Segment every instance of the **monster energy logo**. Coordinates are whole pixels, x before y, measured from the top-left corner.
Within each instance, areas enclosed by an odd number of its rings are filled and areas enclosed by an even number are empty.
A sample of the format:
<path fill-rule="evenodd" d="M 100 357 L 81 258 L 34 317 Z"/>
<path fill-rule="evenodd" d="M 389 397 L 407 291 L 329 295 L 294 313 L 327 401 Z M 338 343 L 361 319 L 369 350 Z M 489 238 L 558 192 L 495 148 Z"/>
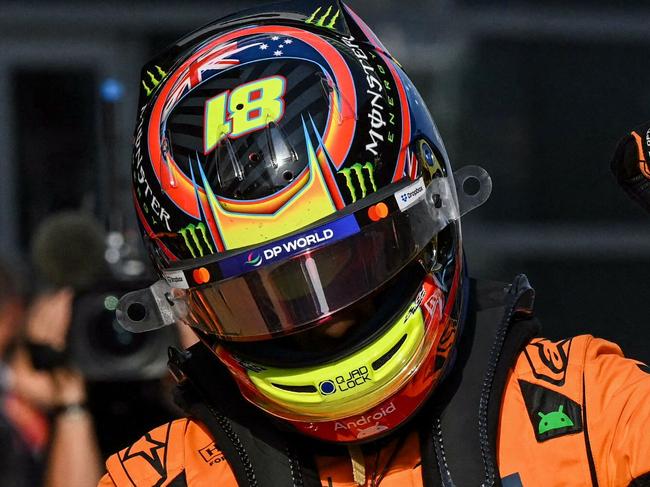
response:
<path fill-rule="evenodd" d="M 157 64 L 155 67 L 159 78 L 156 78 L 155 74 L 150 71 L 147 71 L 147 74 L 150 80 L 151 88 L 147 85 L 146 80 L 142 80 L 142 84 L 145 90 L 147 97 L 150 96 L 154 89 L 157 87 L 167 74 L 167 73 L 162 70 Z"/>
<path fill-rule="evenodd" d="M 366 174 L 370 184 L 372 192 L 377 192 L 377 187 L 374 178 L 374 167 L 369 161 L 364 164 L 357 163 L 349 168 L 343 169 L 337 172 L 341 174 L 345 177 L 347 187 L 350 192 L 352 203 L 357 202 L 357 189 L 355 186 L 355 178 L 361 193 L 361 198 L 365 198 L 370 189 L 366 181 Z"/>
<path fill-rule="evenodd" d="M 332 6 L 330 6 L 325 13 L 317 19 L 322 7 L 318 7 L 305 22 L 305 23 L 314 25 L 319 27 L 323 27 L 328 29 L 335 30 L 335 25 L 338 18 L 340 14 L 340 9 L 337 9 L 334 15 L 326 25 L 325 23 L 332 12 Z"/>
<path fill-rule="evenodd" d="M 366 75 L 365 79 L 367 84 L 366 92 L 370 97 L 370 109 L 366 110 L 369 124 L 368 134 L 371 140 L 365 146 L 366 151 L 370 152 L 375 157 L 379 156 L 379 145 L 385 141 L 393 143 L 394 139 L 394 134 L 386 124 L 395 125 L 395 116 L 391 111 L 395 104 L 395 98 L 390 94 L 391 84 L 387 79 L 380 80 L 380 76 L 387 76 L 386 69 L 374 59 L 378 56 L 371 51 L 364 51 L 354 37 L 342 37 L 343 42 L 350 48 L 362 67 Z M 368 55 L 372 57 L 375 62 L 373 67 Z"/>
<path fill-rule="evenodd" d="M 178 232 L 182 237 L 193 258 L 199 257 L 203 257 L 208 253 L 214 253 L 213 249 L 208 238 L 207 229 L 205 224 L 202 222 L 197 225 L 191 224 L 182 229 Z"/>

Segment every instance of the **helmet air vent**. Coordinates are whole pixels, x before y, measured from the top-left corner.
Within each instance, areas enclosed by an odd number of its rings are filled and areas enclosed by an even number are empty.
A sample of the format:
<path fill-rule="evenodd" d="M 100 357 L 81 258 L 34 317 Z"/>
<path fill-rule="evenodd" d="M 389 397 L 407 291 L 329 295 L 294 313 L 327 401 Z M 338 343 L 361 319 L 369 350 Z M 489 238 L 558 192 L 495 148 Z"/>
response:
<path fill-rule="evenodd" d="M 217 176 L 222 185 L 228 183 L 230 178 L 225 177 L 229 167 L 231 168 L 234 176 L 240 182 L 244 180 L 245 176 L 244 168 L 238 158 L 231 142 L 229 138 L 225 137 L 220 143 L 215 152 L 215 157 Z"/>
<path fill-rule="evenodd" d="M 317 392 L 316 386 L 310 385 L 297 385 L 295 386 L 291 385 L 287 385 L 272 383 L 273 386 L 280 389 L 290 392 L 305 393 L 313 393 Z"/>
<path fill-rule="evenodd" d="M 275 170 L 280 166 L 290 166 L 296 162 L 298 158 L 296 151 L 290 144 L 287 137 L 277 123 L 271 122 L 267 125 L 266 134 L 269 153 L 269 158 L 272 166 Z"/>
<path fill-rule="evenodd" d="M 382 356 L 371 364 L 373 370 L 377 371 L 391 359 L 397 352 L 401 347 L 406 340 L 408 335 L 404 334 L 396 344 Z"/>

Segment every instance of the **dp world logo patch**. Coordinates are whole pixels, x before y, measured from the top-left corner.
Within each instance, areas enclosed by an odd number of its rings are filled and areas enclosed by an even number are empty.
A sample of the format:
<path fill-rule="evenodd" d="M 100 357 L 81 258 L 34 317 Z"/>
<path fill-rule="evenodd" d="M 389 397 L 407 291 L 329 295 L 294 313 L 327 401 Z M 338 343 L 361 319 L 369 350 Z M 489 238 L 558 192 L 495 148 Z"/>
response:
<path fill-rule="evenodd" d="M 245 264 L 253 267 L 257 267 L 261 265 L 263 261 L 263 259 L 261 255 L 257 253 L 253 252 L 249 252 L 247 259 L 245 262 Z"/>
<path fill-rule="evenodd" d="M 295 256 L 308 250 L 314 250 L 321 247 L 344 239 L 359 232 L 360 228 L 354 215 L 348 215 L 342 218 L 308 231 L 292 235 L 283 239 L 274 241 L 267 246 L 261 247 L 248 253 L 244 252 L 230 257 L 219 262 L 223 279 L 238 276 L 255 268 L 267 265 Z"/>

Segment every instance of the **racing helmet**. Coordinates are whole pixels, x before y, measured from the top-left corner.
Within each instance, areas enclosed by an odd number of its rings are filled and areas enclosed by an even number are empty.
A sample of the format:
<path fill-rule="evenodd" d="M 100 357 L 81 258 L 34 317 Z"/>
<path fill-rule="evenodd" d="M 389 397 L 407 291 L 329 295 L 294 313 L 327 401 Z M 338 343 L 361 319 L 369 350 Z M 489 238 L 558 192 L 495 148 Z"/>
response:
<path fill-rule="evenodd" d="M 451 364 L 462 318 L 464 270 L 459 219 L 461 214 L 481 204 L 489 193 L 489 177 L 477 168 L 466 169 L 460 179 L 477 178 L 484 184 L 472 196 L 458 191 L 442 140 L 421 96 L 398 63 L 368 27 L 346 4 L 332 0 L 283 3 L 226 17 L 189 34 L 143 68 L 132 168 L 135 207 L 146 247 L 162 278 L 149 288 L 124 295 L 117 308 L 118 320 L 127 330 L 145 331 L 176 322 L 190 326 L 229 371 L 245 399 L 308 436 L 333 442 L 349 443 L 371 440 L 400 426 L 422 405 Z"/>

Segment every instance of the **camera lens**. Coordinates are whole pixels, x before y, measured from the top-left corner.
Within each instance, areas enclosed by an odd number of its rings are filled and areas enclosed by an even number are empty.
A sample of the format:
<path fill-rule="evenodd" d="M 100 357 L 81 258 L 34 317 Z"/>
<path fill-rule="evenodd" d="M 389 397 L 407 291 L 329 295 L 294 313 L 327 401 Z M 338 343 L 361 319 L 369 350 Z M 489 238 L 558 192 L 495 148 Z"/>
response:
<path fill-rule="evenodd" d="M 118 297 L 135 289 L 145 287 L 148 282 L 107 282 L 97 289 L 77 294 L 73 307 L 73 315 L 69 339 L 70 352 L 74 364 L 90 381 L 147 380 L 162 377 L 167 372 L 167 348 L 177 342 L 175 331 L 172 327 L 143 333 L 134 333 L 124 330 L 116 319 L 116 309 L 118 305 Z M 133 313 L 138 316 L 138 307 L 142 308 L 141 319 L 148 313 L 141 303 L 130 303 L 135 309 L 128 309 L 129 314 Z"/>
<path fill-rule="evenodd" d="M 109 311 L 103 311 L 96 316 L 96 320 L 92 326 L 87 326 L 88 337 L 91 347 L 98 352 L 113 356 L 125 357 L 131 355 L 136 352 L 144 346 L 147 339 L 146 334 L 136 334 L 128 332 L 121 327 L 115 318 L 115 314 Z"/>

